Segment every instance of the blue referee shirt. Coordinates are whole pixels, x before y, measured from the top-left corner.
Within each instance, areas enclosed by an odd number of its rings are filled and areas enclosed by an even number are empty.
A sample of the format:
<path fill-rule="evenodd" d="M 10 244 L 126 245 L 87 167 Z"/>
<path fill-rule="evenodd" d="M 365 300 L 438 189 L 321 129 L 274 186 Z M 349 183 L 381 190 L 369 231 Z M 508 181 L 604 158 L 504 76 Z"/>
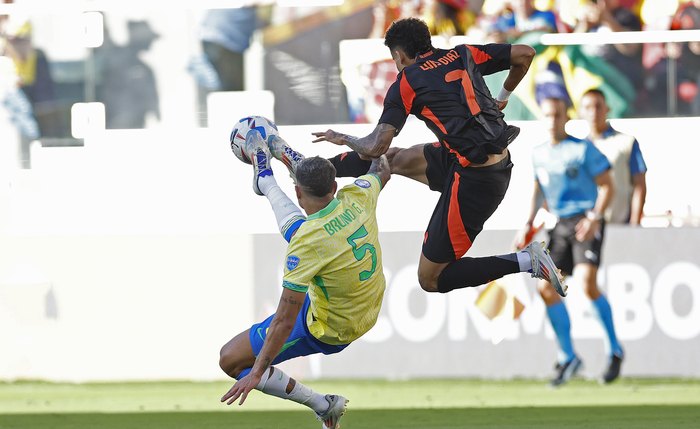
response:
<path fill-rule="evenodd" d="M 544 143 L 537 146 L 533 149 L 533 162 L 535 177 L 545 197 L 549 211 L 561 218 L 566 218 L 585 213 L 594 207 L 598 192 L 595 178 L 602 173 L 610 169 L 611 165 L 605 156 L 588 140 L 568 136 L 558 144 Z"/>

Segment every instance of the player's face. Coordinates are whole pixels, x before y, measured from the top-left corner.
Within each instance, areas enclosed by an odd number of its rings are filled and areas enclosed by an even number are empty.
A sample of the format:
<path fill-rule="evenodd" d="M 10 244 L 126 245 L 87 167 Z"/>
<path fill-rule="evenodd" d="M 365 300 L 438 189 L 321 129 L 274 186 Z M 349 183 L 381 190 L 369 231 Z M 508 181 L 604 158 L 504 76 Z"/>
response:
<path fill-rule="evenodd" d="M 565 102 L 561 100 L 547 99 L 542 102 L 541 108 L 547 128 L 550 133 L 559 135 L 565 133 L 565 125 L 568 119 Z"/>
<path fill-rule="evenodd" d="M 592 93 L 583 97 L 579 109 L 581 118 L 588 122 L 590 126 L 594 126 L 599 127 L 605 124 L 609 108 L 602 96 Z"/>

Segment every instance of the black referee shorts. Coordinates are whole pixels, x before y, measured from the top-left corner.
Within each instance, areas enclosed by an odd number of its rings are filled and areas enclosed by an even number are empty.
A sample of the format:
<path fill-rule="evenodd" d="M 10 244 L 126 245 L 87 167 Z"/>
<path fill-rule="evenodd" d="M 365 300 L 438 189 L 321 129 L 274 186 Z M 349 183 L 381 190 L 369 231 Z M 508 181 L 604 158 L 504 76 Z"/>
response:
<path fill-rule="evenodd" d="M 598 267 L 601 261 L 603 241 L 606 221 L 602 220 L 600 230 L 591 240 L 580 242 L 575 238 L 575 227 L 577 223 L 583 219 L 586 215 L 582 214 L 576 216 L 560 219 L 553 229 L 549 233 L 550 240 L 548 246 L 551 258 L 564 275 L 571 275 L 575 266 L 581 263 L 588 263 Z"/>

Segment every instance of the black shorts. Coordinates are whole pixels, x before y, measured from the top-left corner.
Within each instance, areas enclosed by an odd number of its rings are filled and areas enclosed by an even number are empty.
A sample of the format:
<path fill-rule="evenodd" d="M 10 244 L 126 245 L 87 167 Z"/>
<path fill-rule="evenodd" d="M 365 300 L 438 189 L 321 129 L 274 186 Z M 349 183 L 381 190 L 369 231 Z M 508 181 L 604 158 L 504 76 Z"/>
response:
<path fill-rule="evenodd" d="M 422 253 L 429 260 L 436 263 L 448 263 L 460 258 L 468 251 L 477 235 L 482 231 L 484 223 L 495 211 L 503 199 L 509 185 L 513 165 L 509 155 L 498 163 L 487 167 L 462 167 L 450 153 L 437 143 L 424 145 L 424 155 L 427 161 L 426 174 L 430 189 L 441 192 L 441 196 L 435 208 L 425 233 Z"/>
<path fill-rule="evenodd" d="M 605 227 L 605 222 L 601 221 L 600 231 L 591 240 L 580 242 L 575 238 L 575 226 L 585 216 L 583 214 L 561 219 L 549 233 L 550 240 L 548 246 L 551 258 L 564 275 L 571 275 L 575 266 L 581 263 L 588 263 L 597 267 L 600 265 Z"/>

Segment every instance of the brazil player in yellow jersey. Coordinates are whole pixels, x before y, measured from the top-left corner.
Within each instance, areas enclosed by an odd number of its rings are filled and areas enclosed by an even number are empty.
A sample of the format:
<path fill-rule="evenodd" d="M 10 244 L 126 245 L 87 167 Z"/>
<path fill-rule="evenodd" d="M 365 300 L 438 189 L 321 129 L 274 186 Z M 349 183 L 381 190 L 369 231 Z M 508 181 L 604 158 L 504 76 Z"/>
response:
<path fill-rule="evenodd" d="M 234 337 L 221 349 L 220 366 L 229 375 L 239 381 L 220 399 L 230 405 L 239 398 L 242 405 L 251 390 L 256 389 L 268 394 L 300 403 L 313 409 L 324 428 L 337 428 L 348 401 L 343 396 L 319 394 L 272 365 L 297 357 L 317 353 L 330 354 L 339 352 L 370 329 L 376 322 L 381 306 L 385 285 L 375 212 L 378 195 L 390 177 L 389 165 L 385 156 L 375 160 L 367 175 L 362 176 L 336 193 L 335 169 L 329 161 L 320 157 L 308 158 L 295 165 L 295 189 L 299 204 L 308 216 L 304 220 L 301 212 L 277 185 L 270 167 L 271 156 L 267 144 L 258 131 L 252 130 L 247 135 L 245 149 L 253 163 L 255 192 L 268 198 L 283 236 L 289 243 L 284 269 L 283 290 L 276 313 Z"/>

